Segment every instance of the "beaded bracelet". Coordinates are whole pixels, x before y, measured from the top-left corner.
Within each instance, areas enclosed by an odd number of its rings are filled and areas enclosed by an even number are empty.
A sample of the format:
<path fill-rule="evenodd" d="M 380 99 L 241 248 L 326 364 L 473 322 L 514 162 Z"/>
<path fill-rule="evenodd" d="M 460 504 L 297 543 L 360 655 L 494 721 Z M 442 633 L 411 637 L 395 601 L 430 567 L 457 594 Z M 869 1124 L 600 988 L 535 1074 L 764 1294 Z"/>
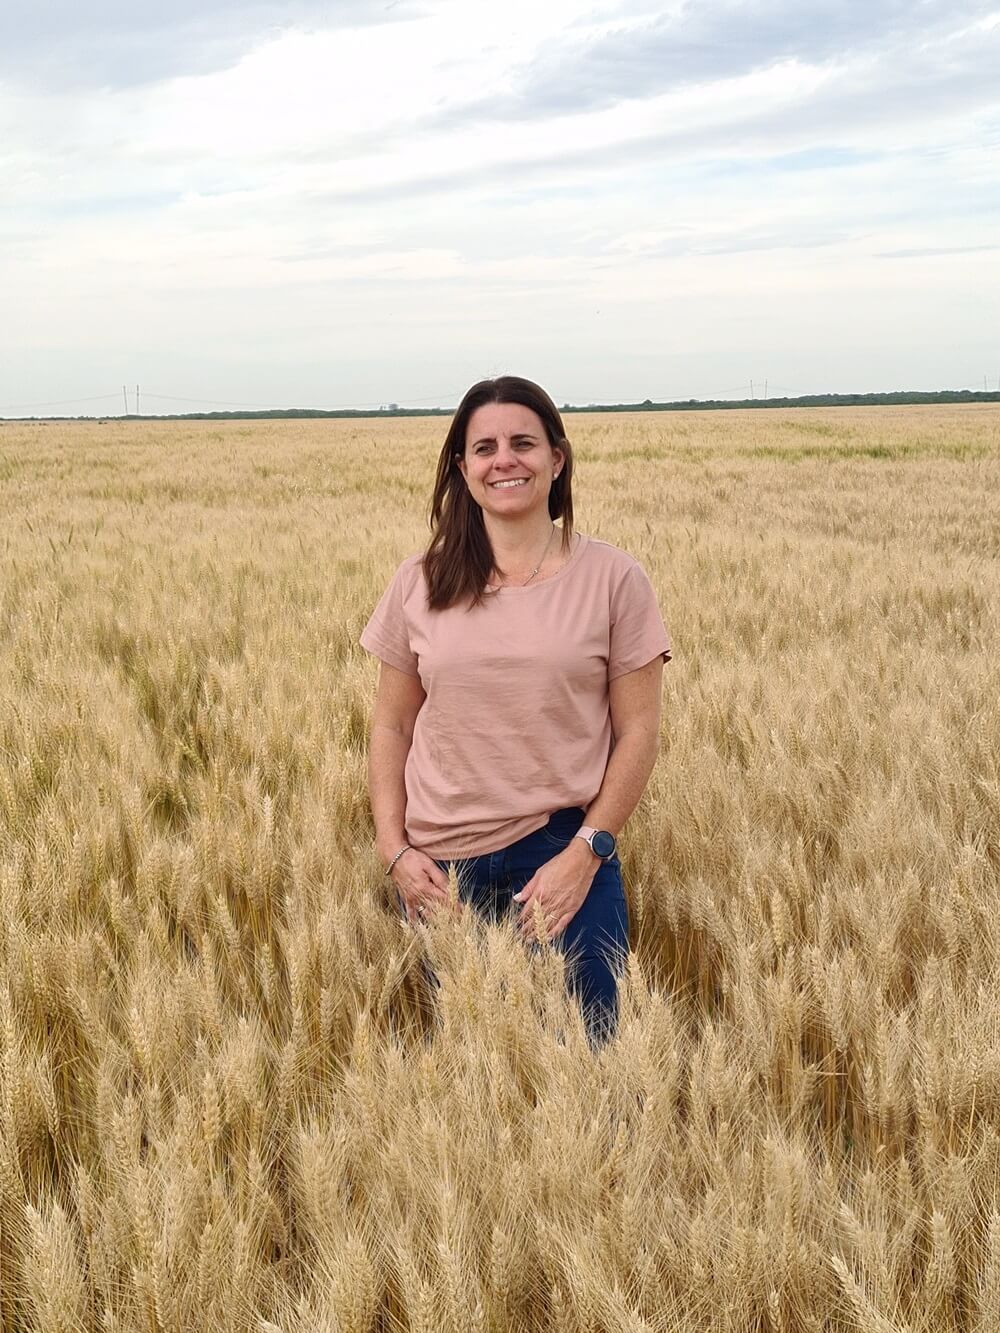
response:
<path fill-rule="evenodd" d="M 390 874 L 392 869 L 396 863 L 405 852 L 412 849 L 410 844 L 405 844 L 394 856 L 389 863 L 384 873 L 388 877 Z"/>

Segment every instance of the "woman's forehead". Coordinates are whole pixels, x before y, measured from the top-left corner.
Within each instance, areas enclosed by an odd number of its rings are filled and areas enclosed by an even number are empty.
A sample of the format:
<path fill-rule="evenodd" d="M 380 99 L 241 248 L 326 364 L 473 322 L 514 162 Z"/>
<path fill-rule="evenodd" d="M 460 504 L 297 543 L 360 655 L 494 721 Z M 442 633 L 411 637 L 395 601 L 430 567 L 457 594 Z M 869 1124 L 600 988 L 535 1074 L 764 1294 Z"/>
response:
<path fill-rule="evenodd" d="M 477 408 L 470 416 L 466 433 L 466 440 L 485 438 L 494 438 L 498 435 L 531 434 L 546 438 L 545 428 L 540 418 L 531 408 L 515 403 L 488 403 Z"/>

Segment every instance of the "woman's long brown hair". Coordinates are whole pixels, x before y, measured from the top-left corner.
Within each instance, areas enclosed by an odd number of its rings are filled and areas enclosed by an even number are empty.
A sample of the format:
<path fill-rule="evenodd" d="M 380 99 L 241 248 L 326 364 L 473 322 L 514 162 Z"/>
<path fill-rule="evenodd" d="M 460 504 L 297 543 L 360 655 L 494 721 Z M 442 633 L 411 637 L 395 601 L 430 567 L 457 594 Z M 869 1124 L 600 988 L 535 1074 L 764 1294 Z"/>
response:
<path fill-rule="evenodd" d="M 550 446 L 560 448 L 565 458 L 558 477 L 553 480 L 547 500 L 551 519 L 562 519 L 562 548 L 567 551 L 572 540 L 573 514 L 571 487 L 573 458 L 559 411 L 547 393 L 539 385 L 520 377 L 504 376 L 474 384 L 465 394 L 452 420 L 439 458 L 430 514 L 432 534 L 423 562 L 430 610 L 442 610 L 463 602 L 475 605 L 481 602 L 488 581 L 495 568 L 495 559 L 480 507 L 472 497 L 457 462 L 465 454 L 468 420 L 479 407 L 491 403 L 513 403 L 529 408 L 542 420 Z"/>

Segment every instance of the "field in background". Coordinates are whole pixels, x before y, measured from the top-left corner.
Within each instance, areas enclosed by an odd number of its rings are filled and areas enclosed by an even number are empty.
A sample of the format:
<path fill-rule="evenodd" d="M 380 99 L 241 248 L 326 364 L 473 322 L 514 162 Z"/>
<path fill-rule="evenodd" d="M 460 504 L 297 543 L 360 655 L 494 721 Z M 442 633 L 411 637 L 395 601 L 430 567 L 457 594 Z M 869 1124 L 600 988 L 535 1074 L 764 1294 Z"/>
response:
<path fill-rule="evenodd" d="M 1000 519 L 1000 411 L 985 407 L 572 417 L 578 527 L 630 549 L 650 572 L 672 634 L 659 765 L 623 841 L 634 941 L 619 1038 L 594 1059 L 563 990 L 557 953 L 529 958 L 506 932 L 462 919 L 412 934 L 394 914 L 372 848 L 363 759 L 376 667 L 357 647 L 358 633 L 397 562 L 419 546 L 443 421 L 0 425 L 0 1324 L 4 1330 L 281 1330 L 288 1333 L 768 1330 L 995 1330 L 1000 1322 Z M 443 983 L 432 1006 L 421 976 L 427 949 Z"/>

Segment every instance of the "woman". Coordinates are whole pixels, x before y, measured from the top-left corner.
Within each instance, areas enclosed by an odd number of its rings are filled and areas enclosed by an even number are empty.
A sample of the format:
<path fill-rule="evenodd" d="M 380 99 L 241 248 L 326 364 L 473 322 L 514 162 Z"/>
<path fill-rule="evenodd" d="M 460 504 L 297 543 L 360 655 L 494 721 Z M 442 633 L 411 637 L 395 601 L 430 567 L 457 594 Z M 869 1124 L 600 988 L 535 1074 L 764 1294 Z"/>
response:
<path fill-rule="evenodd" d="M 456 863 L 461 898 L 494 920 L 516 909 L 516 927 L 524 939 L 546 937 L 562 950 L 593 1041 L 609 1035 L 617 1019 L 617 974 L 627 949 L 628 920 L 615 839 L 642 794 L 657 754 L 662 670 L 671 648 L 649 580 L 633 558 L 610 545 L 574 532 L 571 490 L 572 452 L 556 405 L 538 385 L 507 375 L 473 385 L 455 413 L 439 459 L 431 511 L 432 538 L 425 553 L 402 562 L 362 634 L 360 643 L 382 661 L 370 741 L 369 788 L 379 851 L 410 923 L 448 901 L 447 865 Z"/>

